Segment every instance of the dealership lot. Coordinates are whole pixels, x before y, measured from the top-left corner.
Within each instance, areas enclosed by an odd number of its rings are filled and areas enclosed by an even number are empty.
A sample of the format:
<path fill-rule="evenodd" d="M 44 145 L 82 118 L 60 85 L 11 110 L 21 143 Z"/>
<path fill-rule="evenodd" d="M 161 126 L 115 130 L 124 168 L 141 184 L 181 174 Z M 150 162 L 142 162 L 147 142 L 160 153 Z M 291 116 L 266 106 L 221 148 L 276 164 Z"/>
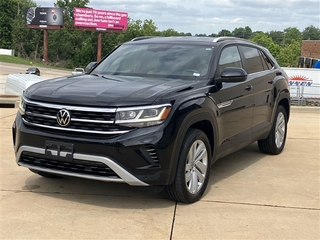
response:
<path fill-rule="evenodd" d="M 109 183 L 72 178 L 48 179 L 41 177 L 16 164 L 12 146 L 11 128 L 17 109 L 9 108 L 0 108 L 0 190 L 0 239 L 7 239 L 320 239 L 320 187 L 319 183 L 320 169 L 319 165 L 320 159 L 320 108 L 312 107 L 292 107 L 291 115 L 288 127 L 288 137 L 284 152 L 277 156 L 269 156 L 260 153 L 255 143 L 242 150 L 220 160 L 213 166 L 207 191 L 201 201 L 189 205 L 176 203 L 166 199 L 160 192 L 161 188 L 137 188 L 122 184 Z"/>

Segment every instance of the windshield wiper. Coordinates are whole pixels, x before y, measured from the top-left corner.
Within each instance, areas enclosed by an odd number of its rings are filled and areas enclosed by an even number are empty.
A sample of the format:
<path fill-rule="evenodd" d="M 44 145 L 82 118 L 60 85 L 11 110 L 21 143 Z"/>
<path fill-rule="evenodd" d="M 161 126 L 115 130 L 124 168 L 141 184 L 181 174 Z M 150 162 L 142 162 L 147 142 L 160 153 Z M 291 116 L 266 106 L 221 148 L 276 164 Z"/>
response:
<path fill-rule="evenodd" d="M 107 77 L 104 75 L 92 73 L 89 74 L 91 75 L 95 75 L 93 76 L 101 77 L 105 79 L 114 81 L 123 82 L 120 80 Z"/>

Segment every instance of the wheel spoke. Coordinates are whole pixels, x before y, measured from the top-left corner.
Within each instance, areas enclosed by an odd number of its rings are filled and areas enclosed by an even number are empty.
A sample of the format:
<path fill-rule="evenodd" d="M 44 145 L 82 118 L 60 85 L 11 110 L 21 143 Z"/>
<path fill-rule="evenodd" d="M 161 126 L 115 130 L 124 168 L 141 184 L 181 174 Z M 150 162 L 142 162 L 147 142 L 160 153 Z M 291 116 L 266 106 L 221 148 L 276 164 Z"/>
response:
<path fill-rule="evenodd" d="M 196 168 L 195 172 L 197 175 L 198 179 L 198 183 L 202 183 L 201 184 L 204 182 L 205 176 L 204 178 L 205 173 L 204 175 L 197 169 Z"/>
<path fill-rule="evenodd" d="M 186 179 L 186 183 L 189 183 L 191 179 L 192 176 L 191 171 L 186 172 L 186 176 L 185 174 Z"/>
<path fill-rule="evenodd" d="M 204 147 L 200 149 L 202 150 L 197 152 L 197 154 L 195 154 L 196 158 L 195 160 L 195 164 L 203 159 L 203 158 L 207 152 L 206 151 L 205 146 L 201 146 Z M 199 150 L 199 148 L 197 149 Z"/>
<path fill-rule="evenodd" d="M 207 169 L 207 166 L 204 162 L 200 161 L 196 164 L 196 169 L 197 169 L 203 174 L 205 174 Z"/>
<path fill-rule="evenodd" d="M 192 177 L 190 183 L 190 189 L 191 193 L 195 193 L 199 190 L 197 189 L 198 185 L 197 174 L 194 172 L 192 172 Z"/>

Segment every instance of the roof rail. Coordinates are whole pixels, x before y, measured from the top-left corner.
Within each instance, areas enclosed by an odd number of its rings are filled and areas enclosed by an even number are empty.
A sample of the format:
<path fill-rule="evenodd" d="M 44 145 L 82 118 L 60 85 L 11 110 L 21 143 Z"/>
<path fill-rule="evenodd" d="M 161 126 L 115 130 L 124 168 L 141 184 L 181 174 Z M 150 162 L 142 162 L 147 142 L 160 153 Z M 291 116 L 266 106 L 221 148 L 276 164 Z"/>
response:
<path fill-rule="evenodd" d="M 215 37 L 213 40 L 213 42 L 219 42 L 227 40 L 235 40 L 248 41 L 247 39 L 234 37 Z"/>
<path fill-rule="evenodd" d="M 160 36 L 140 36 L 142 37 L 137 37 L 132 39 L 131 41 L 137 41 L 151 38 L 158 37 Z"/>

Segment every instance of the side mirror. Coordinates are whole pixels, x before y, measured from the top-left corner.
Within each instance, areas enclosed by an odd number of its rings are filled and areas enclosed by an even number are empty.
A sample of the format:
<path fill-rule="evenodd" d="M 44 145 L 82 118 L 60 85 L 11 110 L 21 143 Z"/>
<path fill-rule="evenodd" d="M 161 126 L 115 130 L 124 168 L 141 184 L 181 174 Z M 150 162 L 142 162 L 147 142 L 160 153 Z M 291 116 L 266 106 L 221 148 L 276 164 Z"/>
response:
<path fill-rule="evenodd" d="M 215 83 L 230 82 L 242 82 L 246 80 L 248 75 L 246 71 L 242 68 L 232 67 L 226 67 L 222 72 L 220 77 L 215 80 Z"/>
<path fill-rule="evenodd" d="M 90 63 L 89 63 L 85 70 L 86 73 L 90 72 L 98 63 L 99 62 L 92 62 Z"/>

